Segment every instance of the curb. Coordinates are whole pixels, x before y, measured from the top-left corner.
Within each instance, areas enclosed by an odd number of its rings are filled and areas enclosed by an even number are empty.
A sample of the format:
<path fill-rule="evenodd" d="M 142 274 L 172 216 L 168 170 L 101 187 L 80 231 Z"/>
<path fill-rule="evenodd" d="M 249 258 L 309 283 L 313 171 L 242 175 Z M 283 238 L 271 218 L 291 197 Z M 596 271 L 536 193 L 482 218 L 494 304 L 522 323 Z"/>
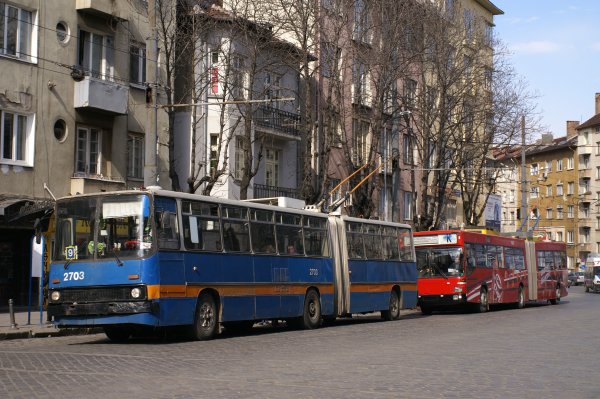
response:
<path fill-rule="evenodd" d="M 0 341 L 14 339 L 41 338 L 59 337 L 64 336 L 81 335 L 85 335 L 102 333 L 104 329 L 97 327 L 93 328 L 60 329 L 50 328 L 46 331 L 42 329 L 26 329 L 7 332 L 0 332 Z"/>

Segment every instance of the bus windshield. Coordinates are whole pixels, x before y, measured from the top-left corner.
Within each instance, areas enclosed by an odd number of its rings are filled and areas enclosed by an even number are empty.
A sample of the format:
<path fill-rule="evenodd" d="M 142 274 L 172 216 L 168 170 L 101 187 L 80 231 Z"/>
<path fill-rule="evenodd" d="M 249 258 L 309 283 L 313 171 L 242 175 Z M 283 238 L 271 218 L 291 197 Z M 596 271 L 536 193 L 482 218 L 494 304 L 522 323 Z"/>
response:
<path fill-rule="evenodd" d="M 464 272 L 463 263 L 463 253 L 462 248 L 419 248 L 416 250 L 418 277 L 449 277 L 462 276 Z"/>
<path fill-rule="evenodd" d="M 153 249 L 149 196 L 142 194 L 129 194 L 123 195 L 75 197 L 58 201 L 56 215 L 56 236 L 55 249 L 53 258 L 57 261 L 73 261 L 86 259 L 113 258 L 120 262 L 121 258 L 137 258 L 145 256 Z"/>

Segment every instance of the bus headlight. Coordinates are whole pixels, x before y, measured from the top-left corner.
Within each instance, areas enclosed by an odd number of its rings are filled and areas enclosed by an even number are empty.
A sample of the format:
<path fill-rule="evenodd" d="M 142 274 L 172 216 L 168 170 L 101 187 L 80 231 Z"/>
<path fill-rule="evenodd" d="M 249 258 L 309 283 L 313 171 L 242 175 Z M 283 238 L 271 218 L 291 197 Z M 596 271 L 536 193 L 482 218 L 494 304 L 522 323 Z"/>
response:
<path fill-rule="evenodd" d="M 59 300 L 61 295 L 59 291 L 52 291 L 51 294 L 51 300 L 55 302 Z"/>
<path fill-rule="evenodd" d="M 142 292 L 140 288 L 136 287 L 131 290 L 131 297 L 135 299 L 141 298 L 140 297 Z"/>

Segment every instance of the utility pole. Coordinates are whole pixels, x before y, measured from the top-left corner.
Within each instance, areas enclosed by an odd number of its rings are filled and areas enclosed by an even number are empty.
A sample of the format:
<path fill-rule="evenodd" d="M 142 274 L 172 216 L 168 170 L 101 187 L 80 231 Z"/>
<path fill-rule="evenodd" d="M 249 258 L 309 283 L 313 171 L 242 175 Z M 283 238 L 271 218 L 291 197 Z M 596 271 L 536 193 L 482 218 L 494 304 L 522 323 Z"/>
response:
<path fill-rule="evenodd" d="M 152 96 L 151 114 L 149 118 L 150 123 L 145 135 L 144 187 L 156 185 L 159 183 L 158 166 L 158 108 L 157 97 L 159 73 L 158 64 L 158 40 L 157 17 L 157 0 L 148 0 L 148 14 L 151 33 L 147 48 L 150 49 L 147 59 L 149 61 L 146 65 L 147 76 L 152 76 L 152 81 L 148 83 Z"/>
<path fill-rule="evenodd" d="M 521 136 L 522 140 L 521 153 L 521 217 L 522 221 L 520 230 L 522 231 L 525 226 L 526 221 L 527 222 L 526 237 L 530 234 L 528 226 L 527 201 L 527 190 L 526 167 L 525 127 L 525 118 L 523 115 L 521 118 Z"/>

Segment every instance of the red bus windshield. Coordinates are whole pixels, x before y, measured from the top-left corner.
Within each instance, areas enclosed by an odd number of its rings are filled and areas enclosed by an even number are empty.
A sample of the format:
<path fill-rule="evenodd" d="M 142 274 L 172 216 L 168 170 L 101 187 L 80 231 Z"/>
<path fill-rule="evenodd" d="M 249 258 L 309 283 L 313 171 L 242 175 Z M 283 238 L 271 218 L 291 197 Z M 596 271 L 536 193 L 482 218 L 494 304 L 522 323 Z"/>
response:
<path fill-rule="evenodd" d="M 416 251 L 418 277 L 445 277 L 443 278 L 461 276 L 464 274 L 463 261 L 463 253 L 462 248 L 457 247 L 449 248 L 426 248 L 417 248 Z"/>

